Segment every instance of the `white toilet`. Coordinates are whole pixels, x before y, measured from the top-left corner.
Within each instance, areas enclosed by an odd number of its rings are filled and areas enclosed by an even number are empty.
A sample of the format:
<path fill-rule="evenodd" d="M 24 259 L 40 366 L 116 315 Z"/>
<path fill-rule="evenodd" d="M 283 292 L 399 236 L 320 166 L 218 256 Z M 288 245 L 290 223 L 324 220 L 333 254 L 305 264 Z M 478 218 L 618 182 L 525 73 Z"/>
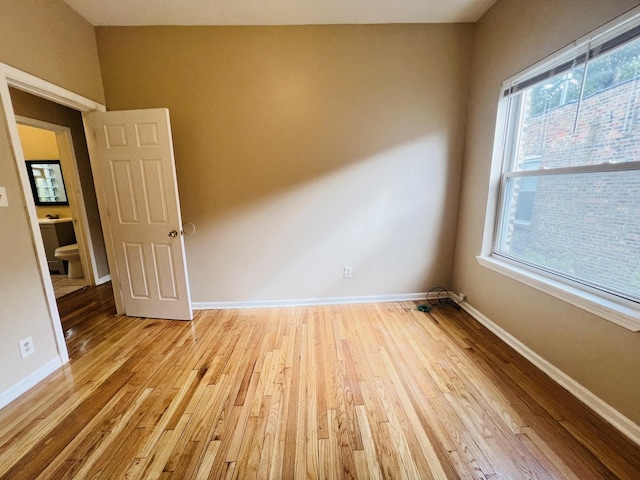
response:
<path fill-rule="evenodd" d="M 55 249 L 55 257 L 62 260 L 68 261 L 68 278 L 79 278 L 83 277 L 83 272 L 79 254 L 78 245 L 76 244 L 69 244 L 71 245 L 62 246 Z"/>

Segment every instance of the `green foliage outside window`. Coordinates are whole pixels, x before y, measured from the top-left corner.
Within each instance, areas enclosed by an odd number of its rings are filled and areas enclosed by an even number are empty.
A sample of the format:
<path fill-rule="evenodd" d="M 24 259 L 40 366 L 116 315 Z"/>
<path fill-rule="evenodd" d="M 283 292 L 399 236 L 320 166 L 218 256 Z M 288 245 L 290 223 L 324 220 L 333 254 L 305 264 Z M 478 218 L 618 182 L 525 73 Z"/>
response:
<path fill-rule="evenodd" d="M 640 38 L 609 53 L 597 57 L 589 62 L 587 66 L 587 76 L 584 87 L 583 99 L 599 92 L 623 83 L 640 77 Z M 530 116 L 534 116 L 569 103 L 578 101 L 583 80 L 584 70 L 584 65 L 575 68 L 568 72 L 550 79 L 532 88 Z"/>

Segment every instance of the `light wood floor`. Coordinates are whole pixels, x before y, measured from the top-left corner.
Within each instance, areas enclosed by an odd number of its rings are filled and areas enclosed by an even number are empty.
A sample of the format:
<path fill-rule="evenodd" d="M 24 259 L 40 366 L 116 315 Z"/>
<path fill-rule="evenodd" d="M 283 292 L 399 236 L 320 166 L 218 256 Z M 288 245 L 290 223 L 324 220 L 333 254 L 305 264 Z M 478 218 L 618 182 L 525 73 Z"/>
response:
<path fill-rule="evenodd" d="M 60 307 L 72 362 L 0 412 L 0 477 L 13 479 L 64 478 L 144 479 L 239 478 L 299 479 L 304 478 L 393 478 L 560 479 L 640 478 L 640 450 L 467 315 L 448 307 L 427 314 L 410 310 L 412 303 L 198 312 L 193 323 L 114 317 L 109 285 L 76 292 L 61 299 Z"/>
<path fill-rule="evenodd" d="M 67 275 L 57 274 L 50 274 L 53 286 L 56 299 L 69 294 L 73 292 L 81 289 L 87 286 L 87 283 L 84 277 L 70 279 Z"/>

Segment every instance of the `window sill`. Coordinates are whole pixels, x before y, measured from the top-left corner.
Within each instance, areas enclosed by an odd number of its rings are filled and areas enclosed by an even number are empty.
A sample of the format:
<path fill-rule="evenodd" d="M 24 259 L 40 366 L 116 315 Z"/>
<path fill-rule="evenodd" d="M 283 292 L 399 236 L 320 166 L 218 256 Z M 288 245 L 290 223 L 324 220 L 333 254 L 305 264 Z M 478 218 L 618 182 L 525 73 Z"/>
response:
<path fill-rule="evenodd" d="M 492 256 L 476 256 L 477 261 L 483 266 L 557 298 L 630 330 L 635 332 L 640 331 L 640 311 L 635 304 L 623 300 L 617 301 L 589 292 L 510 263 Z"/>

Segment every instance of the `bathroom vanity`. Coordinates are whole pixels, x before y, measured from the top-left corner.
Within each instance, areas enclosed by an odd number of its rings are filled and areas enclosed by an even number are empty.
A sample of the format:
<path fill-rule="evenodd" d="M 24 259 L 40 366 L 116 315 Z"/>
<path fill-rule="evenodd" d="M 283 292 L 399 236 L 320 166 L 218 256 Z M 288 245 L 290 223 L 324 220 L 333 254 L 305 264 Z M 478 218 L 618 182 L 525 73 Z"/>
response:
<path fill-rule="evenodd" d="M 55 252 L 58 247 L 76 243 L 76 239 L 73 227 L 73 220 L 70 218 L 61 218 L 59 219 L 38 219 L 39 224 L 47 258 L 49 270 L 52 273 L 66 274 L 65 266 L 63 261 L 55 257 Z"/>

